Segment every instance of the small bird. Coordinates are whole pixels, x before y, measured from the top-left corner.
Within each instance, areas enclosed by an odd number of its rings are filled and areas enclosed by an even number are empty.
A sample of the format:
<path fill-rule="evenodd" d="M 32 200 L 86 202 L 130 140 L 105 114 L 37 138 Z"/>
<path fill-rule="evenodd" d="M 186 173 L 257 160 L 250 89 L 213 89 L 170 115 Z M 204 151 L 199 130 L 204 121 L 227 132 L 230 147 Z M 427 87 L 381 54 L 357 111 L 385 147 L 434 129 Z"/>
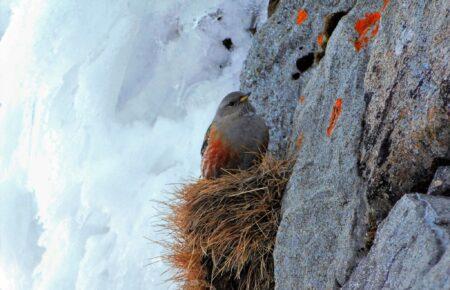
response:
<path fill-rule="evenodd" d="M 269 131 L 263 119 L 255 113 L 254 107 L 250 104 L 249 99 L 250 93 L 246 94 L 241 92 L 233 92 L 225 96 L 221 102 L 214 118 L 205 135 L 204 141 L 201 149 L 202 161 L 202 176 L 209 179 L 219 177 L 226 169 L 249 169 L 258 159 L 259 155 L 266 152 L 269 139 Z"/>

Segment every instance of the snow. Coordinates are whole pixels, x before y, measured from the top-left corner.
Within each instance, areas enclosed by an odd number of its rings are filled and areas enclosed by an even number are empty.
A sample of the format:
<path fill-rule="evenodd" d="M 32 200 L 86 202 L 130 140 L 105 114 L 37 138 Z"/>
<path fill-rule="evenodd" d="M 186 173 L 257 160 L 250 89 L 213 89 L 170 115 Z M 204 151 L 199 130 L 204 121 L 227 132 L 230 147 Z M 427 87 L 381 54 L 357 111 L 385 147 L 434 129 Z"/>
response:
<path fill-rule="evenodd" d="M 174 184 L 199 176 L 200 149 L 204 133 L 222 96 L 239 87 L 239 73 L 251 42 L 251 35 L 248 29 L 255 20 L 260 26 L 266 16 L 267 0 L 249 0 L 241 1 L 219 0 L 112 1 L 108 0 L 0 0 L 0 289 L 175 289 L 176 285 L 168 281 L 170 270 L 159 258 L 163 252 L 156 242 L 167 238 L 157 225 L 161 223 L 161 201 L 167 200 Z M 221 43 L 228 36 L 235 45 L 230 52 Z"/>

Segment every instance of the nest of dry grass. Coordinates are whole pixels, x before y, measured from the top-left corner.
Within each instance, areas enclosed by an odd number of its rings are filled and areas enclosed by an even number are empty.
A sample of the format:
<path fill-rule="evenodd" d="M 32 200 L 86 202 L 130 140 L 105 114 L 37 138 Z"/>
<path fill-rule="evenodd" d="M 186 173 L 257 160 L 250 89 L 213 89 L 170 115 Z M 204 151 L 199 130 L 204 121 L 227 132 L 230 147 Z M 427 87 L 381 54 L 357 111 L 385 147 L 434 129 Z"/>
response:
<path fill-rule="evenodd" d="M 169 203 L 170 213 L 166 218 L 166 227 L 172 235 L 172 240 L 166 245 L 169 253 L 164 257 L 176 271 L 172 279 L 183 285 L 183 289 L 274 289 L 274 272 L 273 253 L 276 234 L 280 219 L 281 199 L 291 172 L 291 162 L 275 160 L 271 157 L 264 157 L 261 163 L 246 171 L 239 170 L 225 173 L 221 178 L 211 180 L 201 179 L 185 185 L 176 191 L 173 201 Z"/>

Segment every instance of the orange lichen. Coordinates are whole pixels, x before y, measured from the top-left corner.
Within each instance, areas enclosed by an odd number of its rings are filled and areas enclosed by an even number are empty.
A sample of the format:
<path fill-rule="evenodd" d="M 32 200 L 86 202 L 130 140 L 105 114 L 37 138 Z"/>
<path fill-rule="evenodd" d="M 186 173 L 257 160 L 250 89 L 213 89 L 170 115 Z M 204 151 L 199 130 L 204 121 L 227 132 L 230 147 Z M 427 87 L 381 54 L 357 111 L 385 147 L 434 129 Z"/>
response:
<path fill-rule="evenodd" d="M 307 20 L 308 16 L 308 14 L 305 9 L 300 9 L 298 12 L 297 18 L 296 21 L 297 24 L 300 25 L 306 20 Z"/>
<path fill-rule="evenodd" d="M 300 133 L 296 141 L 295 146 L 297 150 L 300 150 L 302 148 L 303 140 L 303 133 Z"/>
<path fill-rule="evenodd" d="M 339 98 L 335 101 L 330 118 L 329 124 L 326 131 L 326 135 L 330 138 L 332 134 L 336 125 L 337 121 L 340 116 L 342 112 L 342 100 L 343 99 Z"/>
<path fill-rule="evenodd" d="M 355 25 L 355 29 L 358 34 L 358 38 L 354 41 L 354 45 L 357 52 L 366 47 L 371 40 L 376 36 L 379 30 L 379 22 L 383 13 L 389 4 L 390 0 L 383 0 L 383 5 L 379 11 L 374 12 L 370 13 L 366 13 L 364 18 L 358 19 Z"/>
<path fill-rule="evenodd" d="M 300 104 L 304 104 L 305 100 L 305 95 L 304 97 L 303 95 L 299 97 L 299 100 Z"/>
<path fill-rule="evenodd" d="M 323 46 L 324 38 L 323 34 L 321 32 L 317 38 L 317 42 L 320 47 L 321 47 Z"/>
<path fill-rule="evenodd" d="M 364 18 L 358 19 L 355 25 L 355 29 L 358 33 L 358 37 L 354 43 L 355 49 L 359 52 L 363 48 L 364 48 L 368 45 L 369 41 L 377 35 L 379 28 L 379 21 L 381 18 L 381 13 L 377 11 L 372 13 L 366 13 Z"/>

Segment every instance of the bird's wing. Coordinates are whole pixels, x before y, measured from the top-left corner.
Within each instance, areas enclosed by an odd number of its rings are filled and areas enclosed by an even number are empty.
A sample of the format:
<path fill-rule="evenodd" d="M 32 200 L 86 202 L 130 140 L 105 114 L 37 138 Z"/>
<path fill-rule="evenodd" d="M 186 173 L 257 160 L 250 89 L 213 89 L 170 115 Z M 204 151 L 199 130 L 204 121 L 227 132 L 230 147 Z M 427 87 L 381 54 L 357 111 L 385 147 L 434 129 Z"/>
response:
<path fill-rule="evenodd" d="M 206 150 L 208 143 L 209 136 L 211 127 L 213 125 L 211 122 L 211 124 L 208 128 L 205 134 L 203 143 L 201 149 L 201 156 L 203 156 L 205 150 Z"/>

